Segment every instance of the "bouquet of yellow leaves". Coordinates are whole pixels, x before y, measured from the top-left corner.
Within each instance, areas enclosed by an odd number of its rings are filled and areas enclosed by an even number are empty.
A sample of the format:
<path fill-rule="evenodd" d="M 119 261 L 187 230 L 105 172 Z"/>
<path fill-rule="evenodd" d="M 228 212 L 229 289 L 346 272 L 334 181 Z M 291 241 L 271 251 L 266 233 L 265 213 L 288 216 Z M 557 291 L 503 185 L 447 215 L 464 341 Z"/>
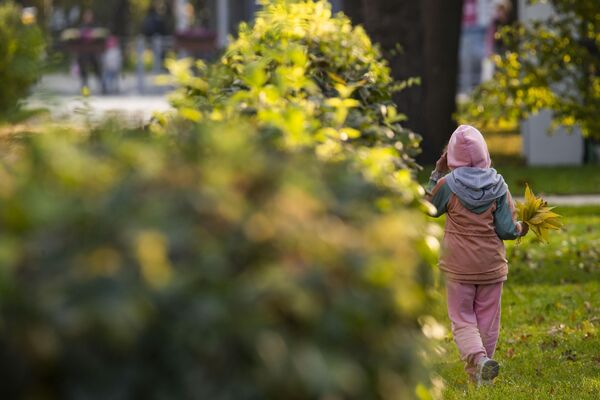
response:
<path fill-rule="evenodd" d="M 528 185 L 526 185 L 524 203 L 517 202 L 516 207 L 519 220 L 527 224 L 541 242 L 548 242 L 548 232 L 551 230 L 560 230 L 563 226 L 560 215 L 552 211 L 556 207 L 549 207 L 546 201 L 540 197 L 536 197 Z"/>

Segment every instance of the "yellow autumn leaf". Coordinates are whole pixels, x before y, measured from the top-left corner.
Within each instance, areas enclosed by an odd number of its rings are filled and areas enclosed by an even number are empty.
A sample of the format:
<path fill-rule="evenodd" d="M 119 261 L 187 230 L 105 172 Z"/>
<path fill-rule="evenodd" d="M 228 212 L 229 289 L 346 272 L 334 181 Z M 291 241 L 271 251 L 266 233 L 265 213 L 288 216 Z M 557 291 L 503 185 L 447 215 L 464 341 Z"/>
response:
<path fill-rule="evenodd" d="M 554 207 L 549 207 L 546 201 L 541 198 L 536 196 L 528 185 L 526 185 L 524 199 L 524 203 L 517 203 L 516 206 L 518 219 L 522 221 L 528 225 L 530 229 L 541 242 L 548 242 L 548 234 L 550 230 L 560 230 L 562 227 L 561 216 L 557 213 L 553 211 Z"/>

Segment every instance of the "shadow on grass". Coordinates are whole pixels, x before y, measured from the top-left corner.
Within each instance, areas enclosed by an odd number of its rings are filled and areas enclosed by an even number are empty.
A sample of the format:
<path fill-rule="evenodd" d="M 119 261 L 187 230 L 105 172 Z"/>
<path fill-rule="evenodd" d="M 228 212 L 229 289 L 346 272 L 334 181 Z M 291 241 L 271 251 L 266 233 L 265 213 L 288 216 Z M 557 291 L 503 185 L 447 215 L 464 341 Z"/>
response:
<path fill-rule="evenodd" d="M 549 244 L 538 243 L 531 234 L 520 244 L 513 242 L 507 246 L 507 253 L 510 265 L 509 279 L 521 284 L 552 284 L 585 283 L 591 281 L 600 281 L 600 206 L 590 206 L 586 207 L 561 207 L 554 209 L 563 216 L 564 227 L 562 231 L 550 233 Z"/>
<path fill-rule="evenodd" d="M 551 399 L 596 399 L 600 389 L 600 344 L 596 337 L 598 333 L 598 313 L 600 309 L 600 281 L 590 281 L 585 283 L 558 285 L 536 284 L 518 284 L 508 281 L 504 289 L 502 305 L 502 324 L 499 341 L 494 358 L 501 363 L 501 374 L 493 386 L 479 388 L 469 385 L 456 349 L 450 335 L 439 344 L 444 351 L 434 366 L 434 371 L 443 378 L 446 385 L 444 399 Z M 449 322 L 443 313 L 439 317 L 444 325 L 449 326 Z"/>

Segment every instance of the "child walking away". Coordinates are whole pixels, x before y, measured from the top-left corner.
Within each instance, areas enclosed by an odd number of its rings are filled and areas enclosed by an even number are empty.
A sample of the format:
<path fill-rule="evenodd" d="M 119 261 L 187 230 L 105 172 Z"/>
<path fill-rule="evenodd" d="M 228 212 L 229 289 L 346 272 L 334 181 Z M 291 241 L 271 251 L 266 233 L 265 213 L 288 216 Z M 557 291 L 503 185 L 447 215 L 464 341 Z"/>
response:
<path fill-rule="evenodd" d="M 485 140 L 479 131 L 471 126 L 461 124 L 451 136 L 447 149 L 437 162 L 428 186 L 428 198 L 437 209 L 436 217 L 447 213 L 442 250 L 439 265 L 446 279 L 448 314 L 452 324 L 452 333 L 462 359 L 465 363 L 465 369 L 472 381 L 479 385 L 491 383 L 498 374 L 500 366 L 493 358 L 499 333 L 501 296 L 503 283 L 507 278 L 508 267 L 503 240 L 512 240 L 525 235 L 528 230 L 527 225 L 515 220 L 515 208 L 508 188 L 502 176 L 493 169 Z"/>

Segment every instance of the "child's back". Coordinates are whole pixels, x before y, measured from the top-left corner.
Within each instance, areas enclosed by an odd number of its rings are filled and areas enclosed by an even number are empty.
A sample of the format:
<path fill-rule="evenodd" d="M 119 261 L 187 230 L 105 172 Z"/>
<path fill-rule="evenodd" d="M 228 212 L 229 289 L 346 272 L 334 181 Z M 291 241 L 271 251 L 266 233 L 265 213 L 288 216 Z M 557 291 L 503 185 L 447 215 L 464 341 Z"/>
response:
<path fill-rule="evenodd" d="M 440 268 L 446 272 L 448 277 L 459 282 L 484 284 L 505 281 L 508 270 L 503 239 L 515 239 L 518 235 L 518 225 L 514 223 L 514 210 L 511 197 L 502 177 L 493 168 L 460 167 L 439 181 L 433 191 L 432 201 L 438 209 L 438 213 L 447 213 L 442 256 L 440 260 Z"/>
<path fill-rule="evenodd" d="M 515 211 L 511 196 L 504 180 L 491 166 L 491 162 L 487 146 L 480 132 L 471 126 L 461 125 L 453 134 L 448 145 L 448 150 L 439 160 L 430 182 L 431 191 L 430 200 L 437 209 L 436 216 L 447 214 L 442 250 L 439 264 L 446 277 L 449 315 L 452 322 L 452 331 L 468 373 L 474 381 L 492 380 L 498 373 L 498 364 L 489 358 L 493 356 L 499 331 L 501 290 L 508 273 L 508 265 L 503 240 L 518 238 L 523 230 L 520 223 L 515 220 Z M 451 173 L 441 177 L 449 169 Z"/>

